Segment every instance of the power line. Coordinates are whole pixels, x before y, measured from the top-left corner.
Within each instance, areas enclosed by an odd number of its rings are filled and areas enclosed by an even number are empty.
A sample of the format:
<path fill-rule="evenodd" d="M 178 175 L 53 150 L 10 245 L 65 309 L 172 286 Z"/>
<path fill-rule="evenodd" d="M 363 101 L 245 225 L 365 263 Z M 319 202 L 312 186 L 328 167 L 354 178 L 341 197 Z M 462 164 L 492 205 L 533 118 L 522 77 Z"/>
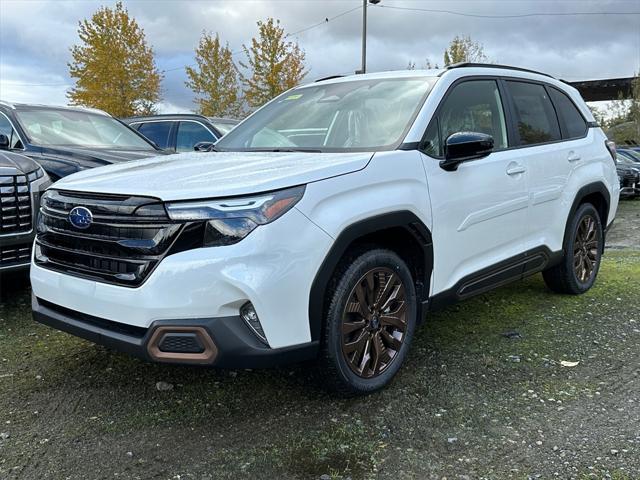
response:
<path fill-rule="evenodd" d="M 342 12 L 331 17 L 327 17 L 322 21 L 309 26 L 291 33 L 286 33 L 285 38 L 292 37 L 315 28 L 319 27 L 348 14 L 358 10 L 362 9 L 362 5 L 358 6 Z M 161 73 L 165 73 L 184 69 L 186 66 L 176 67 L 162 70 Z M 241 49 L 230 52 L 232 56 L 242 53 L 244 50 Z M 194 66 L 193 64 L 190 66 Z"/>
<path fill-rule="evenodd" d="M 298 35 L 298 34 L 312 29 L 325 24 L 336 19 L 353 12 L 357 10 L 362 9 L 362 4 L 356 7 L 343 12 L 332 17 L 328 17 L 323 21 L 292 33 L 288 33 L 285 37 L 288 37 Z"/>
<path fill-rule="evenodd" d="M 378 8 L 398 10 L 448 14 L 466 17 L 479 18 L 502 19 L 537 17 L 570 16 L 591 16 L 614 15 L 640 15 L 640 12 L 545 12 L 521 14 L 499 15 L 477 14 L 473 14 L 456 11 L 440 9 L 430 9 L 414 7 L 405 7 L 377 4 L 371 6 Z"/>

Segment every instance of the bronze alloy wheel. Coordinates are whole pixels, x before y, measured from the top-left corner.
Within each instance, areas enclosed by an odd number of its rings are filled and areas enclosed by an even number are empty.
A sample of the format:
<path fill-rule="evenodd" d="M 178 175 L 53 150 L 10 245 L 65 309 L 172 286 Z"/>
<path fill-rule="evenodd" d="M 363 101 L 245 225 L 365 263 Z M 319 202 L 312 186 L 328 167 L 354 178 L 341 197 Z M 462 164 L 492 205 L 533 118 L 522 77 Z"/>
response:
<path fill-rule="evenodd" d="M 405 287 L 399 275 L 389 268 L 374 268 L 363 275 L 356 284 L 349 295 L 342 317 L 342 353 L 352 371 L 362 378 L 372 378 L 378 376 L 387 369 L 397 355 L 405 339 L 407 330 L 407 307 Z"/>
<path fill-rule="evenodd" d="M 595 219 L 591 215 L 587 215 L 582 218 L 577 229 L 574 244 L 574 271 L 578 280 L 582 283 L 587 283 L 596 269 L 598 258 L 598 252 L 599 246 L 598 241 L 598 237 Z"/>

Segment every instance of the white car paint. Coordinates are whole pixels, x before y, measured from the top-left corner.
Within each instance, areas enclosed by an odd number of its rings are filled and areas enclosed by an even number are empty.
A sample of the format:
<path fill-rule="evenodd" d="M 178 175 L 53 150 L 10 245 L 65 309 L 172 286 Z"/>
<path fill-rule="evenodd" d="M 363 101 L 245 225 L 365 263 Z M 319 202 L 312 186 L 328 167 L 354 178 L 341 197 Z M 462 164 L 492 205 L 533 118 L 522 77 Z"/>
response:
<path fill-rule="evenodd" d="M 306 184 L 306 192 L 297 206 L 271 224 L 260 226 L 239 243 L 230 246 L 190 250 L 167 257 L 140 288 L 125 288 L 58 273 L 32 264 L 31 277 L 34 296 L 79 312 L 145 328 L 157 319 L 182 319 L 237 315 L 240 307 L 249 299 L 256 307 L 270 347 L 277 348 L 309 342 L 309 293 L 315 276 L 336 238 L 353 223 L 385 213 L 406 210 L 414 213 L 433 234 L 433 269 L 430 296 L 446 291 L 464 277 L 535 247 L 547 246 L 552 252 L 560 251 L 571 205 L 580 188 L 593 182 L 604 182 L 611 196 L 609 223 L 615 217 L 619 187 L 614 164 L 604 146 L 605 136 L 599 128 L 590 128 L 586 138 L 496 152 L 481 160 L 464 163 L 453 173 L 441 169 L 438 161 L 414 149 L 357 153 L 190 153 L 133 162 L 81 172 L 58 182 L 54 188 L 73 191 L 151 196 L 166 201 L 235 197 Z M 389 72 L 326 81 L 331 83 L 372 78 L 441 75 L 403 140 L 407 143 L 420 141 L 442 97 L 456 80 L 473 76 L 504 76 L 548 82 L 570 95 L 588 121 L 594 119 L 576 91 L 560 81 L 534 73 L 493 68 L 460 68 L 444 71 Z"/>
<path fill-rule="evenodd" d="M 134 195 L 155 197 L 165 201 L 221 197 L 256 193 L 309 183 L 364 169 L 371 158 L 372 152 L 342 154 L 293 152 L 284 153 L 270 152 L 222 152 L 216 153 L 190 152 L 173 155 L 148 158 L 143 160 L 87 170 L 64 178 L 56 183 L 56 188 L 75 191 Z"/>

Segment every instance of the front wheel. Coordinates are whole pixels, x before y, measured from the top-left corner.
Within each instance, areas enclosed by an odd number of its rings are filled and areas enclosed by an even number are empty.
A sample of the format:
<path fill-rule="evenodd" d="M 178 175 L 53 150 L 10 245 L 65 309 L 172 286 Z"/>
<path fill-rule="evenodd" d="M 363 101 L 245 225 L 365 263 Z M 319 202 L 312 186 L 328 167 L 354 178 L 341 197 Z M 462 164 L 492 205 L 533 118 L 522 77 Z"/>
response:
<path fill-rule="evenodd" d="M 583 204 L 577 210 L 569 225 L 568 235 L 565 242 L 563 259 L 560 264 L 543 272 L 543 277 L 548 287 L 557 293 L 576 294 L 581 294 L 589 290 L 594 284 L 600 265 L 603 248 L 603 230 L 599 214 L 592 204 Z"/>
<path fill-rule="evenodd" d="M 380 249 L 370 249 L 351 255 L 339 266 L 327 295 L 328 307 L 322 345 L 321 361 L 323 374 L 331 388 L 345 395 L 367 394 L 383 387 L 395 376 L 406 356 L 415 328 L 417 316 L 417 305 L 415 287 L 411 273 L 402 259 L 392 251 Z"/>

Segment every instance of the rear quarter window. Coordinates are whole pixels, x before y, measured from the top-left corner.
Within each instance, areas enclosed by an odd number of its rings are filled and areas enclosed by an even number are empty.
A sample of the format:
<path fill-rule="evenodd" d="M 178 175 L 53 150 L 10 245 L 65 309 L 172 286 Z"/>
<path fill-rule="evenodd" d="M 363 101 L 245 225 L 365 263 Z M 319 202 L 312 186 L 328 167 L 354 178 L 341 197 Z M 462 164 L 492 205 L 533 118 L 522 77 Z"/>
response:
<path fill-rule="evenodd" d="M 559 116 L 560 117 L 564 127 L 563 137 L 568 138 L 579 138 L 584 136 L 587 130 L 587 123 L 571 99 L 564 93 L 554 88 L 549 88 L 550 95 Z"/>

